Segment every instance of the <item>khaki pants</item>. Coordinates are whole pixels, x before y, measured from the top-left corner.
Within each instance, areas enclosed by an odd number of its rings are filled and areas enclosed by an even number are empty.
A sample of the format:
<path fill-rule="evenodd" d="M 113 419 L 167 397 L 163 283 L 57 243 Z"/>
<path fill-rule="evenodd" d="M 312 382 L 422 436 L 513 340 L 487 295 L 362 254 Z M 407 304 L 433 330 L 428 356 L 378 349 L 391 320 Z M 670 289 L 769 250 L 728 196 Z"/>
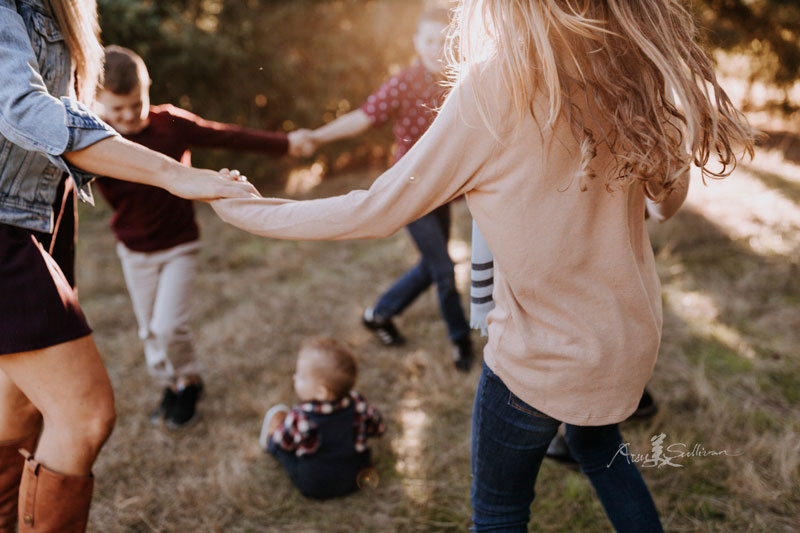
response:
<path fill-rule="evenodd" d="M 201 369 L 195 355 L 192 332 L 189 325 L 191 290 L 196 273 L 197 257 L 199 242 L 195 241 L 157 252 L 134 252 L 118 242 L 117 249 L 139 327 L 139 337 L 143 340 L 146 361 L 150 374 L 165 386 L 173 383 L 180 378 L 198 375 Z"/>

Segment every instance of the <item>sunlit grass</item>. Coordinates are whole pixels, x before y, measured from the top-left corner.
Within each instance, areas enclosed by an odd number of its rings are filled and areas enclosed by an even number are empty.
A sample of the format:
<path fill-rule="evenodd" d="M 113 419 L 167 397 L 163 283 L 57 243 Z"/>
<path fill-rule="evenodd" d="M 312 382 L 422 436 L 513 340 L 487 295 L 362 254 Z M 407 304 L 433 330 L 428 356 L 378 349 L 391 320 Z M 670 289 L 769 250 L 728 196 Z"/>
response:
<path fill-rule="evenodd" d="M 96 467 L 97 487 L 91 519 L 91 531 L 189 531 L 414 532 L 465 531 L 469 526 L 469 429 L 477 371 L 465 377 L 452 370 L 449 346 L 432 289 L 399 318 L 398 325 L 411 341 L 405 348 L 383 348 L 359 324 L 360 313 L 388 284 L 416 261 L 416 251 L 404 231 L 387 240 L 328 243 L 296 243 L 257 238 L 222 224 L 205 205 L 198 208 L 204 239 L 194 305 L 194 324 L 208 385 L 198 425 L 175 434 L 150 427 L 146 415 L 158 399 L 159 389 L 147 377 L 131 309 L 107 226 L 107 209 L 82 209 L 78 264 L 82 302 L 92 324 L 116 392 L 119 422 Z M 793 531 L 800 511 L 800 358 L 800 282 L 797 268 L 800 207 L 791 194 L 800 172 L 773 154 L 759 153 L 756 160 L 730 178 L 705 187 L 695 180 L 686 209 L 664 225 L 649 224 L 663 286 L 665 325 L 659 359 L 650 388 L 661 409 L 653 419 L 622 424 L 623 435 L 636 453 L 648 453 L 652 435 L 666 433 L 669 442 L 700 443 L 707 449 L 727 449 L 741 456 L 687 458 L 685 468 L 642 469 L 668 531 Z M 390 426 L 385 439 L 372 443 L 379 483 L 350 497 L 323 503 L 306 500 L 294 489 L 275 460 L 260 453 L 256 440 L 263 411 L 276 402 L 293 402 L 291 378 L 297 348 L 302 339 L 319 334 L 336 336 L 354 347 L 360 367 L 357 389 L 382 410 Z M 610 531 L 610 526 L 589 482 L 581 474 L 545 461 L 541 471 L 532 512 L 531 532 Z M 463 300 L 467 304 L 470 222 L 464 202 L 455 202 L 452 250 Z M 327 196 L 370 185 L 376 171 L 324 179 L 300 196 Z M 756 171 L 780 177 L 764 180 Z"/>

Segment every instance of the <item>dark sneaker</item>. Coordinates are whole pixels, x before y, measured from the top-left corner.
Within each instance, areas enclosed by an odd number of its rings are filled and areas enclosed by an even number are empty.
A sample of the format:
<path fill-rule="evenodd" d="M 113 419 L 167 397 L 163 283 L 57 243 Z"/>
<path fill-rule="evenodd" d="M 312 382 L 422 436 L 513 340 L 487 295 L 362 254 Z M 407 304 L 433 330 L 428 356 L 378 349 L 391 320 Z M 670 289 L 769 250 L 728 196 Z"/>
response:
<path fill-rule="evenodd" d="M 645 387 L 645 389 L 635 412 L 629 417 L 632 419 L 642 419 L 651 417 L 657 413 L 658 408 L 653 398 Z"/>
<path fill-rule="evenodd" d="M 567 466 L 573 467 L 577 467 L 578 463 L 576 459 L 572 455 L 564 436 L 558 433 L 551 441 L 546 452 L 545 456 Z"/>
<path fill-rule="evenodd" d="M 463 337 L 464 338 L 454 342 L 453 352 L 453 358 L 456 369 L 462 372 L 468 373 L 471 369 L 474 358 L 474 354 L 470 336 Z"/>
<path fill-rule="evenodd" d="M 164 388 L 164 390 L 161 402 L 150 414 L 150 422 L 154 425 L 159 425 L 165 417 L 167 412 L 171 409 L 176 400 L 176 394 L 170 387 Z"/>
<path fill-rule="evenodd" d="M 204 387 L 202 381 L 198 381 L 183 388 L 175 392 L 175 400 L 165 414 L 165 421 L 167 426 L 171 429 L 176 429 L 184 426 L 194 419 L 196 411 L 196 405 L 202 393 Z"/>
<path fill-rule="evenodd" d="M 364 326 L 375 333 L 378 338 L 383 344 L 388 346 L 393 345 L 400 345 L 404 343 L 405 339 L 399 332 L 390 319 L 380 317 L 375 315 L 372 307 L 368 307 L 364 312 L 362 319 Z"/>

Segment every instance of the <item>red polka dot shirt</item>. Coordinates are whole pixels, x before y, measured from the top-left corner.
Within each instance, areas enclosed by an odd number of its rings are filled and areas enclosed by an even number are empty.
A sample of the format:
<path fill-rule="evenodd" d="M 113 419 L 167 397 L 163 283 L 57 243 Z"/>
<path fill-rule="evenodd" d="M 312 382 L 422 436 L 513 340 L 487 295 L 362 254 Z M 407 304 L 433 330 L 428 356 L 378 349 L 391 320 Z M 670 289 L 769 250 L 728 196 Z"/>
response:
<path fill-rule="evenodd" d="M 426 69 L 421 63 L 417 63 L 392 77 L 370 96 L 361 108 L 376 126 L 386 123 L 390 118 L 394 118 L 393 132 L 395 137 L 396 147 L 394 158 L 395 163 L 411 148 L 430 126 L 436 115 L 436 111 L 443 101 L 447 91 L 441 84 L 442 78 Z"/>

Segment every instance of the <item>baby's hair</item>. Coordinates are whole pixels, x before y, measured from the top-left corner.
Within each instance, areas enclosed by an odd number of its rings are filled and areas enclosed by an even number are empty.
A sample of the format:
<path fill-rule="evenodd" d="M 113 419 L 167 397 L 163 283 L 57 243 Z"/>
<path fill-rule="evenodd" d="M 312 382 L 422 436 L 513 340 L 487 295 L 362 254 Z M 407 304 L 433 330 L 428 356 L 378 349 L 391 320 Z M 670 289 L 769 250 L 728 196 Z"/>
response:
<path fill-rule="evenodd" d="M 105 47 L 105 76 L 102 89 L 118 95 L 127 95 L 137 88 L 150 86 L 150 79 L 146 66 L 142 58 L 130 49 L 115 45 Z"/>
<path fill-rule="evenodd" d="M 450 24 L 450 16 L 451 10 L 444 8 L 434 8 L 424 11 L 419 18 L 417 24 L 418 28 L 423 22 L 435 22 L 447 26 Z"/>
<path fill-rule="evenodd" d="M 582 188 L 595 176 L 590 166 L 600 143 L 609 147 L 617 166 L 604 183 L 609 189 L 641 181 L 649 198 L 658 200 L 672 189 L 693 160 L 704 176 L 725 177 L 736 167 L 738 148 L 752 157 L 756 133 L 717 82 L 712 62 L 696 41 L 696 28 L 692 17 L 677 0 L 462 0 L 450 41 L 450 62 L 471 67 L 487 59 L 497 59 L 501 82 L 508 93 L 519 122 L 531 114 L 535 96 L 546 96 L 547 110 L 534 117 L 544 132 L 563 116 L 567 119 L 580 149 Z M 487 96 L 474 89 L 479 111 L 490 130 L 497 134 L 489 119 Z M 718 165 L 711 164 L 714 155 Z"/>
<path fill-rule="evenodd" d="M 339 399 L 347 395 L 351 390 L 355 383 L 357 375 L 357 365 L 352 353 L 340 342 L 332 338 L 315 338 L 302 343 L 301 351 L 308 350 L 315 352 L 318 356 L 314 361 L 314 373 L 323 383 L 335 399 Z"/>

